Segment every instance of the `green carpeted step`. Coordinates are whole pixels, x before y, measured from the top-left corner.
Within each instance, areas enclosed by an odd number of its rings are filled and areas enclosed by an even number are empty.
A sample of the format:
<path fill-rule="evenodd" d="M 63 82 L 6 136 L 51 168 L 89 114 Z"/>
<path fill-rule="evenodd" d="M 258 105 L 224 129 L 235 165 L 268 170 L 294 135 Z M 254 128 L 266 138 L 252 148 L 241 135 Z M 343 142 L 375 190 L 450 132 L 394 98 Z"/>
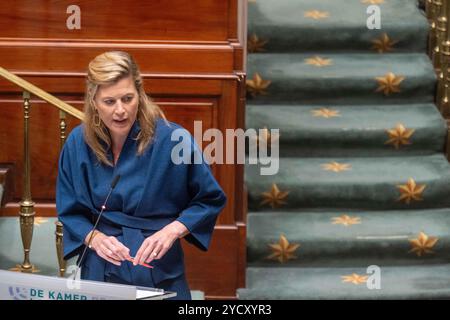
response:
<path fill-rule="evenodd" d="M 387 266 L 379 265 L 381 272 L 381 289 L 369 289 L 367 283 L 356 284 L 344 281 L 351 278 L 342 278 L 354 274 L 360 277 L 355 277 L 356 280 L 364 281 L 364 276 L 371 276 L 367 272 L 368 264 L 348 268 L 333 267 L 311 268 L 247 268 L 246 277 L 247 284 L 246 289 L 238 289 L 238 299 L 450 299 L 450 264 L 396 266 Z M 367 279 L 371 283 L 371 279 Z"/>
<path fill-rule="evenodd" d="M 278 102 L 310 104 L 357 104 L 368 105 L 372 104 L 415 103 L 433 102 L 435 89 L 435 73 L 427 55 L 418 53 L 414 54 L 394 54 L 374 56 L 369 54 L 284 54 L 268 54 L 248 55 L 248 70 L 247 91 L 249 95 L 248 104 L 258 103 L 273 104 Z M 329 63 L 329 65 L 320 67 L 307 63 Z M 307 61 L 317 56 L 322 60 Z M 262 81 L 255 76 L 261 76 Z M 385 93 L 384 88 L 389 88 Z"/>
<path fill-rule="evenodd" d="M 392 265 L 405 264 L 423 264 L 449 261 L 450 255 L 450 209 L 443 209 L 410 210 L 394 211 L 329 210 L 276 212 L 252 212 L 248 214 L 247 225 L 247 261 L 249 266 L 290 267 L 295 266 L 326 265 L 333 261 L 333 266 L 355 265 L 355 261 L 367 263 L 380 263 Z M 292 251 L 292 256 L 283 256 L 282 252 L 274 250 L 270 245 L 278 244 L 283 237 L 287 240 Z M 430 246 L 427 251 L 415 246 L 410 242 L 414 239 L 429 239 Z"/>
<path fill-rule="evenodd" d="M 417 1 L 411 0 L 391 0 L 378 4 L 381 12 L 381 30 L 368 29 L 366 20 L 370 16 L 365 12 L 369 4 L 356 0 L 337 1 L 333 0 L 304 0 L 300 1 L 284 0 L 257 0 L 248 4 L 248 33 L 251 37 L 254 33 L 260 41 L 267 41 L 261 48 L 267 52 L 293 52 L 322 50 L 369 51 L 376 52 L 373 41 L 379 38 L 385 33 L 394 44 L 391 47 L 394 52 L 411 51 L 425 52 L 427 43 L 428 25 L 423 13 L 417 6 Z M 314 14 L 313 10 L 319 11 Z"/>
<path fill-rule="evenodd" d="M 446 207 L 450 206 L 450 174 L 449 165 L 444 155 L 438 154 L 427 156 L 401 157 L 356 158 L 280 158 L 279 165 L 279 172 L 275 175 L 261 175 L 261 168 L 268 165 L 246 165 L 245 172 L 245 179 L 248 189 L 248 199 L 249 211 L 270 210 L 272 206 L 283 209 L 320 207 L 325 208 L 391 209 L 405 209 Z M 272 168 L 277 165 L 273 161 Z M 398 186 L 402 185 L 403 190 Z"/>
<path fill-rule="evenodd" d="M 260 129 L 265 127 L 280 130 L 279 143 L 280 156 L 298 156 L 302 157 L 319 156 L 346 156 L 350 154 L 357 156 L 387 156 L 429 154 L 443 151 L 447 131 L 445 122 L 434 104 L 390 105 L 321 106 L 289 105 L 249 105 L 246 109 L 246 127 Z M 398 124 L 402 124 L 407 130 L 414 130 L 407 142 L 411 144 L 385 144 L 391 139 L 387 130 L 396 129 Z"/>
<path fill-rule="evenodd" d="M 37 274 L 55 276 L 59 274 L 59 268 L 56 251 L 55 234 L 56 228 L 55 223 L 58 219 L 51 217 L 40 218 L 36 216 L 30 253 L 30 261 L 41 271 Z M 0 220 L 0 269 L 7 270 L 23 262 L 23 247 L 21 237 L 19 217 L 2 217 Z M 67 267 L 75 264 L 76 257 L 67 262 Z"/>

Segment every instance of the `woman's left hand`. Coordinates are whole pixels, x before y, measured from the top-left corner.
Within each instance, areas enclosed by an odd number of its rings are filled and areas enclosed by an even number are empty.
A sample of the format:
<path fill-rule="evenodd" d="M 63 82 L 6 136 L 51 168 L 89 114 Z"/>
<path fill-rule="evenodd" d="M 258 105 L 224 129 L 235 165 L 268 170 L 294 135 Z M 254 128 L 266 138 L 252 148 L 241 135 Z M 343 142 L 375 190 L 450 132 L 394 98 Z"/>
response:
<path fill-rule="evenodd" d="M 172 246 L 175 241 L 180 238 L 184 236 L 189 232 L 185 225 L 178 221 L 174 221 L 159 231 L 150 236 L 144 240 L 141 246 L 135 256 L 133 264 L 138 265 L 144 263 L 149 263 L 153 260 L 162 258 Z"/>

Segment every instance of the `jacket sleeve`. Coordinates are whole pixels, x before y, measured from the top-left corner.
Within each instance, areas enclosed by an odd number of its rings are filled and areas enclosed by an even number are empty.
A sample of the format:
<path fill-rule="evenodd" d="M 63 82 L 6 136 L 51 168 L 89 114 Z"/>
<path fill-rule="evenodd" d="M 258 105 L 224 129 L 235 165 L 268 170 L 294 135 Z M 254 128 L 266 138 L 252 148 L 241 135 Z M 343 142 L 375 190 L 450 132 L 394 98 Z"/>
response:
<path fill-rule="evenodd" d="M 74 142 L 69 136 L 60 155 L 56 188 L 56 207 L 59 219 L 63 225 L 64 234 L 63 238 L 64 250 L 64 258 L 68 259 L 80 253 L 79 251 L 84 244 L 84 239 L 94 226 L 88 217 L 90 213 L 90 209 L 84 206 L 77 201 L 77 197 L 74 186 L 74 178 L 73 173 L 78 171 L 75 167 L 76 163 L 72 150 L 73 145 L 69 145 Z"/>
<path fill-rule="evenodd" d="M 183 210 L 177 220 L 185 225 L 190 233 L 184 238 L 189 242 L 204 251 L 208 249 L 217 218 L 226 203 L 226 196 L 218 183 L 212 173 L 209 165 L 204 159 L 201 151 L 195 142 L 194 138 L 190 136 L 192 154 L 191 159 L 191 163 L 187 164 L 188 188 L 191 199 L 186 209 Z M 195 156 L 202 160 L 201 163 L 194 163 Z"/>

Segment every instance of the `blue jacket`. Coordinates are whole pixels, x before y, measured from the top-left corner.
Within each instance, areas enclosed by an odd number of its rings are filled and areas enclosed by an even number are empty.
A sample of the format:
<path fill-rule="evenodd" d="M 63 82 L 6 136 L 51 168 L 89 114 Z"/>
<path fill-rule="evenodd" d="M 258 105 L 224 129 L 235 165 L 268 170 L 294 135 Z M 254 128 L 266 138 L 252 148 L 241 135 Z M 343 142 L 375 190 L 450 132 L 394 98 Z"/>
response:
<path fill-rule="evenodd" d="M 159 119 L 156 123 L 154 139 L 141 157 L 136 155 L 137 145 L 135 138 L 140 130 L 138 120 L 134 123 L 125 142 L 116 166 L 112 167 L 100 164 L 83 137 L 83 125 L 74 128 L 68 137 L 60 156 L 56 192 L 56 205 L 59 219 L 64 224 L 64 255 L 66 259 L 80 254 L 84 246 L 84 240 L 90 231 L 110 188 L 111 180 L 117 175 L 122 175 L 107 203 L 98 228 L 107 235 L 115 236 L 130 249 L 130 254 L 134 256 L 145 238 L 154 233 L 173 221 L 177 220 L 184 224 L 190 232 L 185 239 L 199 248 L 207 251 L 217 217 L 225 205 L 226 196 L 212 174 L 209 165 L 204 161 L 200 164 L 174 164 L 170 157 L 174 146 L 179 145 L 180 141 L 171 141 L 172 132 L 177 129 L 183 132 L 182 144 L 191 148 L 191 159 L 199 156 L 204 159 L 193 137 L 179 125 Z M 89 249 L 83 262 L 81 275 L 83 279 L 102 281 L 109 275 L 113 274 L 132 284 L 153 287 L 163 280 L 175 278 L 184 273 L 183 250 L 178 239 L 161 259 L 152 261 L 153 269 L 133 265 L 129 262 L 122 262 L 121 266 L 116 266 L 100 258 L 94 251 Z M 109 156 L 112 161 L 112 154 L 109 150 Z"/>

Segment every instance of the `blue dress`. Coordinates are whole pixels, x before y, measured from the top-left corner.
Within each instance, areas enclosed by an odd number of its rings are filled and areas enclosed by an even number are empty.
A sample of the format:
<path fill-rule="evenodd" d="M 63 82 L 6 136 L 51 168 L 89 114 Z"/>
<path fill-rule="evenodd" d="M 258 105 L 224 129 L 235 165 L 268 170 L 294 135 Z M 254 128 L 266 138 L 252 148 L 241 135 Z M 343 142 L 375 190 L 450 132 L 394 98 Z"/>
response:
<path fill-rule="evenodd" d="M 226 203 L 226 196 L 212 174 L 209 166 L 205 161 L 192 135 L 177 124 L 157 119 L 154 138 L 142 155 L 138 157 L 136 137 L 140 130 L 138 120 L 134 123 L 123 146 L 119 159 L 114 167 L 101 164 L 85 141 L 83 134 L 83 124 L 73 129 L 68 137 L 60 156 L 56 192 L 56 205 L 58 216 L 64 227 L 64 255 L 66 259 L 81 254 L 86 236 L 91 230 L 110 188 L 111 182 L 116 175 L 121 176 L 106 205 L 98 229 L 107 235 L 114 236 L 128 248 L 131 256 L 135 256 L 144 239 L 175 220 L 184 224 L 190 232 L 184 239 L 204 251 L 208 249 L 217 218 Z M 184 258 L 180 240 L 176 240 L 171 248 L 161 259 L 152 261 L 153 269 L 133 265 L 126 260 L 119 266 L 114 265 L 101 258 L 92 250 L 88 249 L 82 264 L 81 278 L 96 281 L 109 281 L 148 287 L 161 287 L 165 289 L 178 291 L 178 298 L 186 299 L 190 297 L 184 274 Z M 190 153 L 191 163 L 176 164 L 170 159 L 173 148 L 179 151 L 180 142 Z M 182 130 L 181 139 L 172 142 L 172 132 Z M 199 157 L 204 160 L 199 163 L 192 160 Z M 108 155 L 112 161 L 112 151 Z"/>

